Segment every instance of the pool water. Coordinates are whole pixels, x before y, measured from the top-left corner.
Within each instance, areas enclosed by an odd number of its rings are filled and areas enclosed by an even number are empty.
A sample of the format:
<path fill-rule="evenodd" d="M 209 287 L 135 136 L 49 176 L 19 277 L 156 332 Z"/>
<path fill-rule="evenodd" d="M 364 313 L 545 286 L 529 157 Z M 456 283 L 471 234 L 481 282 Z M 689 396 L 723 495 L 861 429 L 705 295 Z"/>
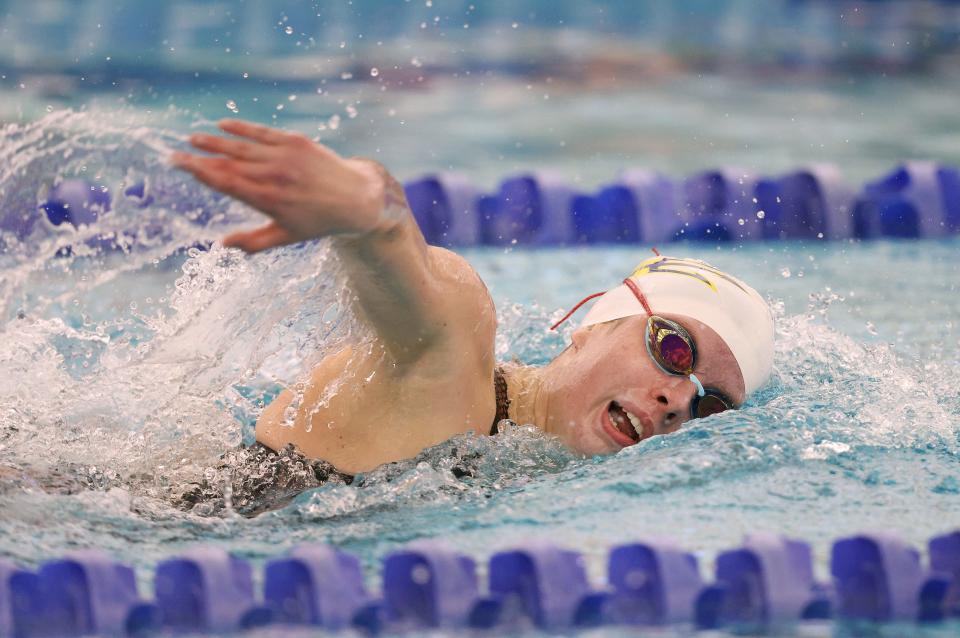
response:
<path fill-rule="evenodd" d="M 741 410 L 690 424 L 677 434 L 651 439 L 611 457 L 578 459 L 527 427 L 498 438 L 464 436 L 362 477 L 364 486 L 330 485 L 304 493 L 287 506 L 251 519 L 227 512 L 181 511 L 170 500 L 177 487 L 198 477 L 226 449 L 252 439 L 252 425 L 265 402 L 343 340 L 366 338 L 365 329 L 344 311 L 337 261 L 323 241 L 248 257 L 231 250 L 196 248 L 257 217 L 250 210 L 209 193 L 165 165 L 165 156 L 187 133 L 224 114 L 215 109 L 153 111 L 143 106 L 73 112 L 58 110 L 0 132 L 0 208 L 30 210 L 56 177 L 83 177 L 115 193 L 146 178 L 157 197 L 150 203 L 122 197 L 96 224 L 79 230 L 40 222 L 25 242 L 5 235 L 0 259 L 0 554 L 29 567 L 78 547 L 100 547 L 136 567 L 146 586 L 149 567 L 193 543 L 212 542 L 259 562 L 304 541 L 328 542 L 359 555 L 373 578 L 380 558 L 414 538 L 441 537 L 478 559 L 536 538 L 583 551 L 592 575 L 599 581 L 610 546 L 646 536 L 669 536 L 707 560 L 753 531 L 778 531 L 813 543 L 819 576 L 826 577 L 829 543 L 842 535 L 875 528 L 897 532 L 916 545 L 960 524 L 960 393 L 954 380 L 960 365 L 960 240 L 842 243 L 678 244 L 659 248 L 675 255 L 700 257 L 745 279 L 772 300 L 777 314 L 777 366 L 772 381 Z M 644 246 L 545 250 L 473 249 L 464 252 L 488 284 L 500 314 L 497 356 L 541 365 L 562 349 L 570 332 L 548 333 L 547 326 L 583 295 L 612 286 L 649 253 Z M 553 143 L 606 127 L 599 102 L 581 113 L 584 123 L 576 127 L 578 97 L 571 95 L 543 145 L 525 156 L 481 146 L 482 166 L 454 165 L 487 182 L 516 168 L 551 165 L 592 186 L 632 161 L 655 165 L 657 141 L 646 138 L 600 162 L 597 147 L 582 157 Z M 905 155 L 919 154 L 946 160 L 935 132 L 898 136 L 883 153 L 870 153 L 884 117 L 877 106 L 861 130 L 845 119 L 825 151 L 795 129 L 772 165 L 785 168 L 822 152 L 829 160 L 849 157 L 848 174 L 865 177 Z M 410 130 L 377 120 L 364 136 L 359 125 L 338 132 L 335 141 L 346 152 L 375 150 L 402 175 L 452 164 L 479 134 L 447 113 L 435 139 L 420 150 Z M 729 156 L 714 146 L 708 123 L 718 115 L 698 114 L 686 141 L 665 149 L 663 166 L 678 172 Z M 760 168 L 773 141 L 759 136 L 754 147 L 740 148 L 741 132 L 726 142 L 732 158 Z M 520 117 L 506 122 L 500 141 L 531 140 Z M 476 464 L 476 476 L 458 480 L 450 469 L 465 458 Z M 108 233 L 125 236 L 126 252 L 101 248 Z M 609 128 L 623 130 L 632 119 L 614 106 Z M 438 89 L 446 107 L 460 99 L 457 86 Z M 665 110 L 676 85 L 655 97 Z M 732 101 L 737 92 L 726 84 L 717 91 Z M 942 106 L 944 122 L 957 117 L 955 109 Z M 769 131 L 790 120 L 771 116 Z"/>

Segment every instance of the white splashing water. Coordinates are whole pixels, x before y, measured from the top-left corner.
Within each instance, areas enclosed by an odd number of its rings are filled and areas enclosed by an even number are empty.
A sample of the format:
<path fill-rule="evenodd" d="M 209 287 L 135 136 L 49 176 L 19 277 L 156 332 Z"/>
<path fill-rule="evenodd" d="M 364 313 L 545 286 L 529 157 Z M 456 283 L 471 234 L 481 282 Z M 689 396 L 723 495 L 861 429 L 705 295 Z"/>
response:
<path fill-rule="evenodd" d="M 56 113 L 31 125 L 6 127 L 0 138 L 0 154 L 4 157 L 0 206 L 6 218 L 2 265 L 0 318 L 0 428 L 4 463 L 37 474 L 51 467 L 84 466 L 107 468 L 116 475 L 143 488 L 166 484 L 240 442 L 240 421 L 249 425 L 278 384 L 288 384 L 357 327 L 345 315 L 336 262 L 322 242 L 248 258 L 213 244 L 229 227 L 255 219 L 248 209 L 209 192 L 166 164 L 167 155 L 184 141 L 180 136 L 131 122 L 79 113 Z M 51 225 L 37 205 L 57 183 L 79 177 L 112 193 L 110 210 L 87 226 Z M 124 195 L 132 186 L 146 182 L 140 193 Z"/>
<path fill-rule="evenodd" d="M 289 506 L 251 520 L 178 511 L 166 499 L 170 490 L 206 471 L 225 450 L 250 437 L 252 424 L 265 403 L 344 341 L 368 338 L 350 314 L 335 259 L 322 241 L 249 257 L 209 244 L 237 226 L 255 223 L 255 213 L 207 191 L 168 166 L 165 159 L 185 138 L 127 115 L 56 112 L 33 124 L 6 126 L 0 134 L 0 406 L 0 539 L 0 551 L 30 565 L 78 544 L 102 546 L 136 565 L 150 564 L 188 542 L 211 539 L 247 555 L 273 555 L 298 542 L 326 540 L 359 552 L 368 565 L 405 540 L 441 534 L 477 557 L 540 534 L 585 552 L 598 565 L 607 546 L 644 535 L 670 534 L 689 547 L 713 550 L 736 543 L 744 531 L 770 529 L 808 538 L 821 550 L 836 535 L 877 526 L 896 528 L 916 543 L 939 530 L 943 517 L 960 514 L 955 469 L 960 424 L 960 394 L 942 382 L 953 377 L 960 351 L 952 328 L 916 318 L 956 314 L 955 300 L 939 282 L 951 280 L 945 265 L 956 246 L 928 246 L 921 256 L 909 255 L 911 271 L 891 267 L 908 247 L 823 248 L 814 266 L 805 262 L 807 250 L 742 247 L 707 258 L 723 269 L 752 273 L 762 291 L 787 300 L 790 312 L 780 306 L 776 378 L 743 410 L 707 419 L 604 459 L 575 459 L 537 432 L 519 428 L 501 437 L 458 437 L 408 461 L 379 468 L 350 485 L 336 483 L 306 492 Z M 501 307 L 496 356 L 543 364 L 563 349 L 571 324 L 554 334 L 545 330 L 562 306 L 616 281 L 637 261 L 638 251 L 606 248 L 588 251 L 482 252 L 470 255 Z M 58 184 L 78 177 L 111 194 L 111 207 L 88 226 L 53 225 L 41 218 L 37 207 Z M 867 295 L 875 281 L 857 278 L 883 270 L 898 299 Z M 902 343 L 858 336 L 867 317 L 882 336 L 909 327 Z M 858 288 L 857 296 L 817 293 L 828 284 L 835 290 Z M 704 247 L 679 247 L 671 252 L 703 255 Z M 804 279 L 780 274 L 807 268 Z M 70 523 L 63 529 L 46 524 L 52 518 Z"/>

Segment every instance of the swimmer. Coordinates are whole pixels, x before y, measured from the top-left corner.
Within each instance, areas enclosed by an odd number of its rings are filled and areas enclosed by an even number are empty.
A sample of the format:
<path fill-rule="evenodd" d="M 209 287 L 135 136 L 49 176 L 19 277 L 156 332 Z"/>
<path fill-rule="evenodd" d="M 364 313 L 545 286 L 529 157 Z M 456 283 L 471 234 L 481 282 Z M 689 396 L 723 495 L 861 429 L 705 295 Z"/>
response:
<path fill-rule="evenodd" d="M 342 262 L 357 314 L 374 332 L 374 348 L 347 347 L 320 362 L 298 390 L 286 389 L 264 409 L 256 425 L 257 442 L 278 452 L 292 444 L 309 459 L 322 460 L 347 475 L 368 471 L 385 463 L 411 458 L 424 449 L 462 433 L 496 434 L 500 423 L 533 424 L 583 455 L 611 454 L 651 437 L 675 432 L 688 420 L 739 407 L 768 377 L 772 368 L 774 328 L 771 312 L 760 295 L 743 282 L 700 261 L 657 256 L 642 262 L 620 285 L 596 297 L 565 350 L 546 366 L 499 365 L 494 356 L 496 309 L 484 284 L 463 256 L 427 244 L 405 200 L 403 188 L 382 166 L 370 160 L 345 158 L 302 135 L 237 120 L 224 120 L 218 126 L 227 135 L 193 134 L 189 142 L 202 153 L 175 152 L 170 161 L 210 187 L 254 207 L 268 218 L 262 226 L 226 236 L 222 244 L 252 253 L 326 236 Z M 344 385 L 330 397 L 323 392 L 337 382 Z"/>

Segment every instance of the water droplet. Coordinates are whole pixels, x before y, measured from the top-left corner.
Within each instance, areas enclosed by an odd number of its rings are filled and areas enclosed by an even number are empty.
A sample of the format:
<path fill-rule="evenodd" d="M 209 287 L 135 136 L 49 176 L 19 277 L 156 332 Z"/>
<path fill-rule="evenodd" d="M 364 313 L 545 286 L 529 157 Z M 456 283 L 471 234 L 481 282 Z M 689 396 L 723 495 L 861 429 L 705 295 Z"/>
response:
<path fill-rule="evenodd" d="M 53 111 L 53 106 L 51 105 L 47 105 L 46 108 L 46 112 L 50 113 L 51 112 Z"/>
<path fill-rule="evenodd" d="M 358 114 L 357 109 L 352 105 L 348 105 L 345 107 L 345 111 L 350 119 L 355 119 Z"/>
<path fill-rule="evenodd" d="M 378 68 L 374 67 L 370 69 L 370 74 L 372 77 L 376 77 L 380 74 Z"/>
<path fill-rule="evenodd" d="M 284 104 L 281 103 L 276 105 L 276 110 L 278 110 L 279 111 L 284 109 L 285 108 Z"/>
<path fill-rule="evenodd" d="M 757 210 L 756 217 L 759 219 L 764 219 L 765 217 L 765 211 L 761 210 L 759 210 L 758 212 Z"/>
<path fill-rule="evenodd" d="M 424 585 L 428 583 L 431 575 L 429 569 L 423 565 L 415 565 L 411 570 L 410 577 L 413 583 L 420 585 Z"/>
<path fill-rule="evenodd" d="M 353 74 L 349 72 L 343 72 L 340 76 L 342 80 L 348 80 L 353 78 Z"/>
<path fill-rule="evenodd" d="M 287 35 L 291 35 L 295 32 L 293 27 L 289 25 L 285 27 L 284 31 Z"/>
<path fill-rule="evenodd" d="M 329 118 L 327 125 L 332 130 L 338 130 L 341 120 L 340 115 L 335 114 Z"/>
<path fill-rule="evenodd" d="M 780 275 L 784 278 L 790 278 L 792 274 L 790 269 L 786 267 L 785 267 L 780 270 Z"/>
<path fill-rule="evenodd" d="M 233 100 L 228 100 L 225 105 L 227 109 L 234 113 L 238 113 L 239 111 L 238 107 L 235 101 Z"/>
<path fill-rule="evenodd" d="M 249 74 L 248 72 L 244 72 L 242 75 L 242 76 L 244 79 L 248 79 L 249 78 Z"/>
<path fill-rule="evenodd" d="M 872 322 L 868 321 L 867 321 L 865 326 L 868 333 L 872 335 L 877 336 L 879 333 L 876 327 Z"/>
<path fill-rule="evenodd" d="M 288 101 L 294 101 L 297 99 L 297 95 L 293 94 L 292 94 L 287 97 Z"/>
<path fill-rule="evenodd" d="M 742 218 L 738 218 L 738 224 L 741 226 L 745 225 L 745 220 Z"/>

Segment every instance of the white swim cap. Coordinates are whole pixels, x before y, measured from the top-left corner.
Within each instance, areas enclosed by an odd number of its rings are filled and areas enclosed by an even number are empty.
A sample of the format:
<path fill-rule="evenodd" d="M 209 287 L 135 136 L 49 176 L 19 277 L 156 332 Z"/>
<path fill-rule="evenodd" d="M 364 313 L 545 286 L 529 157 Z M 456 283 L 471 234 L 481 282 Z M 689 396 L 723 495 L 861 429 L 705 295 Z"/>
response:
<path fill-rule="evenodd" d="M 750 286 L 700 260 L 658 256 L 641 263 L 629 277 L 645 296 L 653 312 L 686 315 L 699 321 L 711 328 L 722 338 L 736 359 L 743 377 L 747 396 L 759 388 L 768 378 L 772 370 L 774 343 L 774 325 L 771 311 L 764 299 Z M 637 297 L 625 283 L 599 296 L 580 325 L 587 326 L 647 312 Z"/>

